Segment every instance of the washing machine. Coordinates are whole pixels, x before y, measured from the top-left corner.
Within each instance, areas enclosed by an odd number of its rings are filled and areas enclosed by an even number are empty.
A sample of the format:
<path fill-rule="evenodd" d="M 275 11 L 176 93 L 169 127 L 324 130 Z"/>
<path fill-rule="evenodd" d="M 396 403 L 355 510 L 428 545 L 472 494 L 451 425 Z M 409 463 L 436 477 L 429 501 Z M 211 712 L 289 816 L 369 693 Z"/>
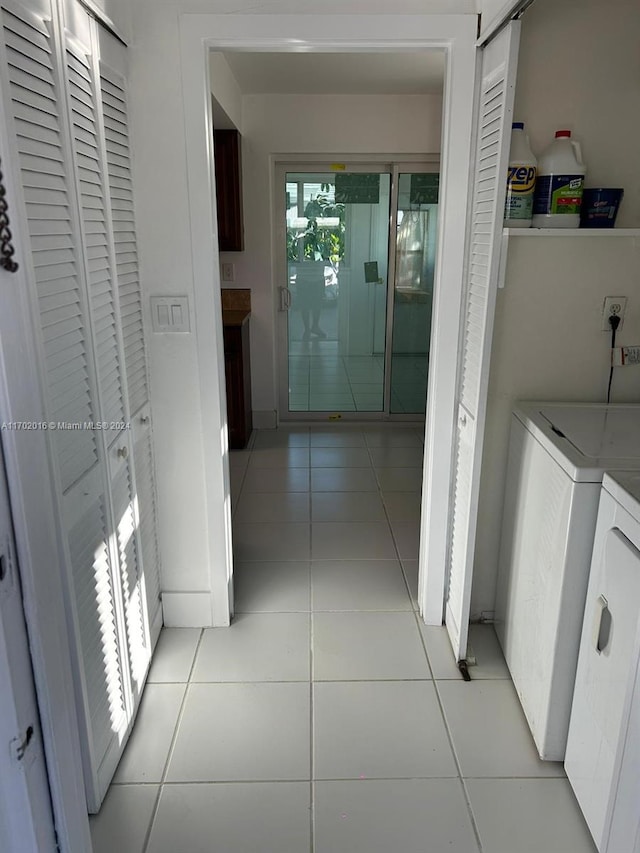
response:
<path fill-rule="evenodd" d="M 522 403 L 513 411 L 500 550 L 496 602 L 496 630 L 516 689 L 541 759 L 564 760 L 580 636 L 600 491 L 604 470 L 640 470 L 640 405 L 567 404 L 563 403 Z"/>
<path fill-rule="evenodd" d="M 640 473 L 609 473 L 604 476 L 597 520 L 565 760 L 566 772 L 600 853 L 633 853 L 640 849 L 640 485 Z"/>

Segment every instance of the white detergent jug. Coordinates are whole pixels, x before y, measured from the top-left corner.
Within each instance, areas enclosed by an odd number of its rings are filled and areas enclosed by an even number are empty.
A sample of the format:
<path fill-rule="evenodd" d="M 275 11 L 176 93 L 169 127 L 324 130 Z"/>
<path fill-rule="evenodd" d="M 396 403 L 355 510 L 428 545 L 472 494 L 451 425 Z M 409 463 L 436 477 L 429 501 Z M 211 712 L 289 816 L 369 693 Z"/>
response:
<path fill-rule="evenodd" d="M 560 130 L 556 132 L 554 141 L 539 158 L 537 179 L 534 198 L 532 226 L 539 228 L 578 228 L 580 224 L 580 209 L 586 171 L 579 143 L 571 139 L 571 132 L 567 130 Z"/>
<path fill-rule="evenodd" d="M 507 181 L 507 189 L 505 203 L 504 226 L 514 228 L 527 228 L 532 226 L 533 197 L 537 172 L 537 161 L 530 149 L 528 137 L 524 134 L 524 122 L 512 122 L 511 142 Z"/>

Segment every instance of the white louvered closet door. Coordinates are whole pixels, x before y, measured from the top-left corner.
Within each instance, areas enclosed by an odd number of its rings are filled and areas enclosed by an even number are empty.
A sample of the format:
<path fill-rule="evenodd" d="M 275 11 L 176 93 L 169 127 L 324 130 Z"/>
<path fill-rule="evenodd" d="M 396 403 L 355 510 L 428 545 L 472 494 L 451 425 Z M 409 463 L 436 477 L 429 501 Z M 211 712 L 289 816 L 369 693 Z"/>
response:
<path fill-rule="evenodd" d="M 126 52 L 121 44 L 101 27 L 98 32 L 100 51 L 100 93 L 104 126 L 106 170 L 113 232 L 117 284 L 126 380 L 127 401 L 130 421 L 138 512 L 140 555 L 152 644 L 158 638 L 162 620 L 160 589 L 160 558 L 157 537 L 157 516 L 151 419 L 137 248 L 128 121 Z"/>
<path fill-rule="evenodd" d="M 142 567 L 139 525 L 139 505 L 133 469 L 132 442 L 127 387 L 126 358 L 122 332 L 117 271 L 118 251 L 112 225 L 111 183 L 101 90 L 98 25 L 76 2 L 65 0 L 64 70 L 85 271 L 94 359 L 97 376 L 99 417 L 106 428 L 100 431 L 101 450 L 106 460 L 104 471 L 108 484 L 109 547 L 112 564 L 115 572 L 120 621 L 121 666 L 125 674 L 128 706 L 128 723 L 132 720 L 142 691 L 152 652 L 147 611 L 146 587 Z M 103 797 L 115 767 L 110 761 L 98 778 L 93 800 L 96 807 Z M 89 661 L 87 665 L 98 670 L 99 661 Z"/>
<path fill-rule="evenodd" d="M 126 743 L 161 622 L 151 436 L 128 149 L 123 81 L 108 69 L 122 61 L 123 47 L 113 38 L 103 46 L 97 23 L 73 0 L 0 0 L 2 31 L 0 53 L 3 105 L 10 117 L 23 204 L 16 207 L 26 223 L 30 243 L 24 270 L 29 278 L 47 421 L 76 427 L 49 429 L 51 456 L 59 492 L 58 502 L 68 575 L 69 618 L 89 811 L 98 810 Z M 150 636 L 148 610 L 153 612 L 154 634 Z M 102 68 L 98 54 L 103 48 L 107 59 Z M 148 584 L 142 561 L 147 561 Z"/>
<path fill-rule="evenodd" d="M 445 621 L 456 658 L 462 661 L 466 655 L 472 577 L 489 370 L 507 173 L 520 26 L 519 22 L 512 22 L 483 50 L 477 122 L 477 134 L 466 266 L 466 291 L 462 332 L 463 343 L 457 390 L 457 422 L 453 476 L 453 496 L 450 520 L 448 582 Z"/>
<path fill-rule="evenodd" d="M 61 522 L 66 538 L 70 626 L 77 652 L 74 663 L 88 802 L 95 809 L 115 768 L 132 714 L 125 637 L 122 628 L 122 602 L 111 532 L 112 525 L 103 446 L 99 432 L 82 426 L 100 421 L 83 252 L 67 125 L 64 116 L 64 89 L 57 72 L 59 53 L 53 37 L 52 10 L 50 2 L 23 3 L 2 0 L 2 29 L 8 96 L 4 101 L 11 114 L 31 250 L 29 271 L 47 420 L 56 423 L 80 425 L 78 429 L 49 430 L 52 458 L 58 483 Z"/>

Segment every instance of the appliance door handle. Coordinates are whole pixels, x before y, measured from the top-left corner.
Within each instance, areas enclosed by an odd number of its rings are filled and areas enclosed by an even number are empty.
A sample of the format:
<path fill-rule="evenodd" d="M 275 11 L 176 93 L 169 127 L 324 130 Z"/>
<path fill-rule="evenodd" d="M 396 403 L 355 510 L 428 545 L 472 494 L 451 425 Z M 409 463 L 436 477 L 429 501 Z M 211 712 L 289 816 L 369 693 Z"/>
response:
<path fill-rule="evenodd" d="M 596 601 L 593 635 L 593 639 L 595 650 L 599 654 L 606 650 L 610 639 L 612 623 L 612 618 L 607 599 L 601 594 Z"/>

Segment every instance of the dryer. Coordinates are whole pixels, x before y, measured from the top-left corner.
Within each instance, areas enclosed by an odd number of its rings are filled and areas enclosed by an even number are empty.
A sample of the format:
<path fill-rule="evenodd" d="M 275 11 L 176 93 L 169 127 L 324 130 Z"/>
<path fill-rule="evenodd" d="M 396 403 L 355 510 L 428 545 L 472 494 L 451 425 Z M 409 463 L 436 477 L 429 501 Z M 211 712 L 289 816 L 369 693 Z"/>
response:
<path fill-rule="evenodd" d="M 523 403 L 513 412 L 500 549 L 496 603 L 496 630 L 520 700 L 541 759 L 564 760 L 582 622 L 601 483 L 605 470 L 640 470 L 640 405 L 616 405 L 553 403 Z"/>
<path fill-rule="evenodd" d="M 640 473 L 604 475 L 597 521 L 565 760 L 566 772 L 600 853 L 635 853 L 640 847 Z"/>

